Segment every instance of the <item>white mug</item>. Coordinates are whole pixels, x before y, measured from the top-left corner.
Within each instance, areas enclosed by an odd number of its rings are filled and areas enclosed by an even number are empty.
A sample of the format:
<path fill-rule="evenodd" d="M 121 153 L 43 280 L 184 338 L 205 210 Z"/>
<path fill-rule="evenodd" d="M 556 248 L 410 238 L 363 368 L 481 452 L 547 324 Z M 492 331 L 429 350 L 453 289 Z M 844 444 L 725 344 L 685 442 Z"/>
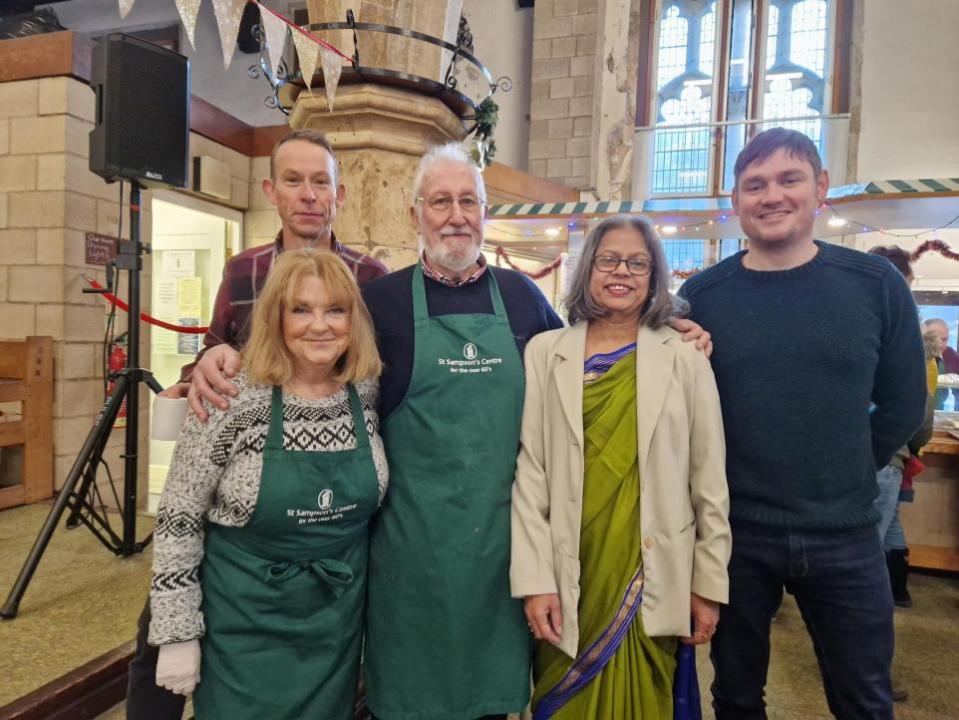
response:
<path fill-rule="evenodd" d="M 177 441 L 188 410 L 188 398 L 170 398 L 158 396 L 154 398 L 153 413 L 151 428 L 151 436 L 153 440 Z"/>

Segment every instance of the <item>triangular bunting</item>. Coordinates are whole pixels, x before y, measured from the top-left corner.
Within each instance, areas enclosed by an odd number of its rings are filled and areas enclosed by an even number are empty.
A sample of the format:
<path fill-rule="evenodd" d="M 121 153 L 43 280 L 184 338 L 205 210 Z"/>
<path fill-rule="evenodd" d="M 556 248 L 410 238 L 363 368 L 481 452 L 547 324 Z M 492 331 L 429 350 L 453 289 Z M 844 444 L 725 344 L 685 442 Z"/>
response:
<path fill-rule="evenodd" d="M 248 0 L 213 0 L 214 10 L 220 37 L 225 69 L 229 67 L 235 52 L 238 32 L 244 8 Z"/>
<path fill-rule="evenodd" d="M 195 41 L 195 33 L 197 17 L 202 0 L 174 0 L 186 33 L 192 47 L 196 50 Z M 121 0 L 122 5 L 125 0 Z"/>
<path fill-rule="evenodd" d="M 287 26 L 284 21 L 261 4 L 257 3 L 260 10 L 261 24 L 264 29 L 267 48 L 272 68 L 272 77 L 276 79 L 277 68 L 281 60 L 286 42 Z"/>
<path fill-rule="evenodd" d="M 125 19 L 131 10 L 135 0 L 119 0 L 119 10 L 121 18 Z"/>
<path fill-rule="evenodd" d="M 319 45 L 312 39 L 303 32 L 297 29 L 293 29 L 292 34 L 301 70 L 302 77 L 308 90 L 312 95 L 312 79 L 314 75 L 319 55 Z"/>
<path fill-rule="evenodd" d="M 322 60 L 322 66 L 324 77 L 324 82 L 329 108 L 332 112 L 334 104 L 334 99 L 342 69 L 342 60 L 337 54 L 323 46 L 318 46 Z"/>

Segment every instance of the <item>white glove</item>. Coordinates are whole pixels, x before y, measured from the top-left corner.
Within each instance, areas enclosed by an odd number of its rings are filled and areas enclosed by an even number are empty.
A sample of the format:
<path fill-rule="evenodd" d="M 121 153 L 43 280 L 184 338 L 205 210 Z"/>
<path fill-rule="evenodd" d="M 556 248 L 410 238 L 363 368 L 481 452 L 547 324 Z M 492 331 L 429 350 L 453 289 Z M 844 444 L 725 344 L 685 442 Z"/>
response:
<path fill-rule="evenodd" d="M 156 684 L 178 694 L 186 695 L 192 692 L 200 680 L 200 670 L 201 652 L 199 639 L 161 645 L 159 649 L 156 674 Z"/>

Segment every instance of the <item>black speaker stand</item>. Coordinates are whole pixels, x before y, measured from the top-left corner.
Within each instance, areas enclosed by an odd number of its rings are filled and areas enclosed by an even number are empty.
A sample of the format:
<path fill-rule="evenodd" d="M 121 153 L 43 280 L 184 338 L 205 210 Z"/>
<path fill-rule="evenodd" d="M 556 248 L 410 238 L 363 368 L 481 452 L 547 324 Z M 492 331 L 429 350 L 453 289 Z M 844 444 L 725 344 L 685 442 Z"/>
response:
<path fill-rule="evenodd" d="M 138 469 L 139 390 L 142 382 L 157 394 L 163 389 L 150 372 L 139 367 L 140 276 L 144 247 L 140 241 L 140 184 L 131 180 L 130 205 L 130 241 L 118 240 L 117 270 L 128 270 L 129 288 L 128 353 L 126 368 L 115 374 L 115 384 L 57 496 L 56 500 L 0 612 L 0 618 L 9 619 L 16 617 L 20 602 L 65 509 L 71 508 L 66 527 L 76 527 L 83 523 L 109 550 L 124 558 L 140 552 L 152 541 L 152 532 L 140 541 L 136 540 L 137 481 Z M 122 526 L 120 534 L 113 530 L 108 514 L 103 510 L 96 478 L 103 454 L 116 418 L 125 399 L 127 406 L 127 421 L 125 432 L 124 473 L 122 506 L 113 490 L 120 512 Z"/>

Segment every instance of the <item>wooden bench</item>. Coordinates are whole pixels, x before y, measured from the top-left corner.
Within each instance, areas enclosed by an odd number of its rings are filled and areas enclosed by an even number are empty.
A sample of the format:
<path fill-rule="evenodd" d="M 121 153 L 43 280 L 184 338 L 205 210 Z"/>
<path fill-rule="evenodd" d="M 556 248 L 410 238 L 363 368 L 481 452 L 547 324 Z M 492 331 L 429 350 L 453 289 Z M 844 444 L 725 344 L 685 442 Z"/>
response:
<path fill-rule="evenodd" d="M 0 403 L 19 402 L 21 407 L 20 415 L 8 420 L 6 415 L 0 417 L 0 453 L 8 452 L 6 448 L 23 445 L 22 473 L 17 484 L 0 484 L 0 509 L 30 503 L 49 498 L 53 493 L 53 347 L 51 336 L 29 337 L 24 341 L 0 341 Z"/>

